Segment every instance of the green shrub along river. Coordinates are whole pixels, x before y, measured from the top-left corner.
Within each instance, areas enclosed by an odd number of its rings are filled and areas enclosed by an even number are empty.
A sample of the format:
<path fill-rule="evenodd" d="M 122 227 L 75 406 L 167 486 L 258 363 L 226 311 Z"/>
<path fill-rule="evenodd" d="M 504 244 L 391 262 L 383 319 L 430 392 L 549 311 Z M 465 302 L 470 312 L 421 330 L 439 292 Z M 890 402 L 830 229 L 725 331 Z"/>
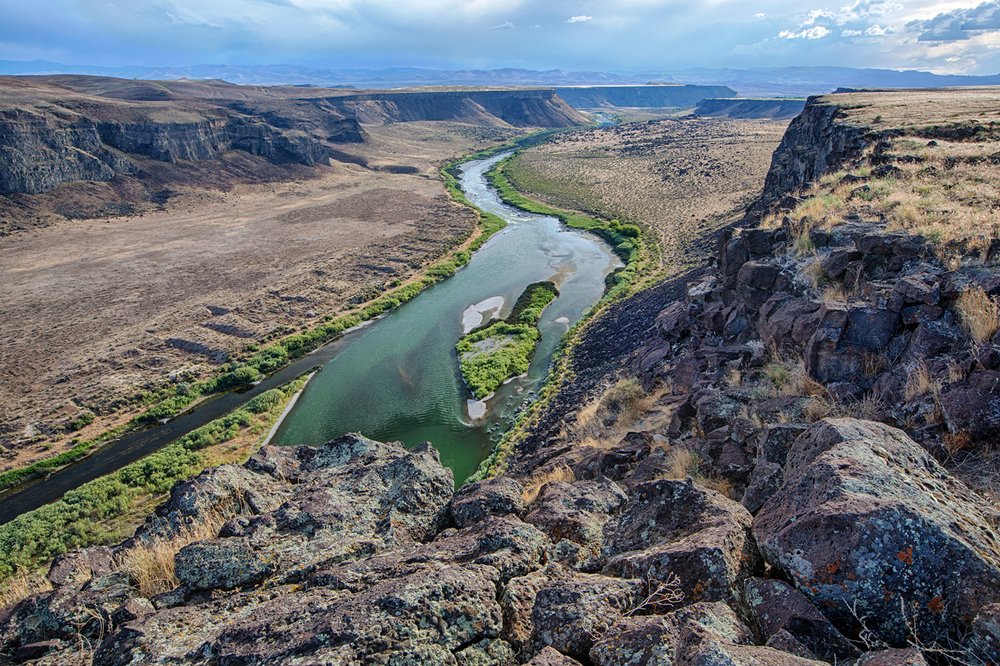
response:
<path fill-rule="evenodd" d="M 460 358 L 460 369 L 465 382 L 476 399 L 483 399 L 490 395 L 506 381 L 527 372 L 541 335 L 538 329 L 538 323 L 544 310 L 560 293 L 552 282 L 540 282 L 528 286 L 519 298 L 507 319 L 485 325 L 463 336 L 455 346 Z"/>

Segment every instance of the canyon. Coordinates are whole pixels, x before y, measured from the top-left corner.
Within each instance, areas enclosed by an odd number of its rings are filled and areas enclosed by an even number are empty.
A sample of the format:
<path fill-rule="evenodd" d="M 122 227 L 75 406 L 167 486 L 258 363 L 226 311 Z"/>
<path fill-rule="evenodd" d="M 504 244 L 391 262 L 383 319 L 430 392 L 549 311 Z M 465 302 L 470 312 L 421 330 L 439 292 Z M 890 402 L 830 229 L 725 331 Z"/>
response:
<path fill-rule="evenodd" d="M 595 216 L 608 208 L 625 211 L 663 246 L 655 280 L 613 301 L 581 329 L 548 398 L 523 414 L 518 437 L 498 448 L 477 477 L 459 488 L 431 442 L 408 448 L 350 433 L 319 446 L 264 446 L 244 464 L 221 465 L 173 486 L 168 499 L 125 541 L 66 553 L 50 564 L 45 590 L 0 611 L 0 654 L 14 662 L 60 663 L 82 656 L 96 664 L 156 663 L 617 664 L 977 664 L 1000 662 L 1000 552 L 995 439 L 1000 429 L 1000 351 L 997 153 L 997 89 L 849 92 L 810 99 L 777 144 L 759 194 L 735 187 L 697 216 L 693 198 L 670 220 L 602 173 L 630 164 L 640 176 L 671 174 L 670 132 L 695 133 L 699 143 L 730 127 L 756 127 L 765 146 L 775 128 L 724 120 L 665 121 L 592 129 L 523 151 L 506 169 L 512 181 L 564 206 L 583 201 Z M 583 187 L 559 168 L 594 157 L 595 144 L 601 152 Z M 687 236 L 670 244 L 671 226 L 687 222 Z M 0 536 L 12 551 L 17 521 Z"/>

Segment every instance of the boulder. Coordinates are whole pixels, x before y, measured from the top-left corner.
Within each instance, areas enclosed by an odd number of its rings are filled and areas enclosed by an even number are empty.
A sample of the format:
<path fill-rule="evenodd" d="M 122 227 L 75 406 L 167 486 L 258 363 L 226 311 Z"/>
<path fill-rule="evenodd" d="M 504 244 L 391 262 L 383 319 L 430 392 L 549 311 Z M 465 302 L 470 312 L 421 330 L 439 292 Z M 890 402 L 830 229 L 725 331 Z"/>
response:
<path fill-rule="evenodd" d="M 768 426 L 757 435 L 756 450 L 758 459 L 784 466 L 788 451 L 797 437 L 807 430 L 808 426 L 801 424 L 777 424 Z"/>
<path fill-rule="evenodd" d="M 758 511 L 752 531 L 767 561 L 786 575 L 838 628 L 852 627 L 860 620 L 871 633 L 890 644 L 899 644 L 911 637 L 911 631 L 929 643 L 936 637 L 958 630 L 982 608 L 1000 598 L 1000 541 L 995 537 L 1000 515 L 973 492 L 952 477 L 901 431 L 881 424 L 844 418 L 819 421 L 797 439 L 787 457 L 784 486 Z"/>
<path fill-rule="evenodd" d="M 992 369 L 973 373 L 966 379 L 950 385 L 941 393 L 941 406 L 944 413 L 946 422 L 952 431 L 966 433 L 977 439 L 995 436 L 1000 429 L 1000 372 Z"/>
<path fill-rule="evenodd" d="M 783 483 L 783 467 L 778 464 L 764 460 L 757 463 L 751 473 L 749 482 L 740 503 L 752 514 L 756 514 L 766 501 L 770 497 L 780 489 Z"/>
<path fill-rule="evenodd" d="M 733 598 L 745 578 L 755 572 L 760 560 L 749 531 L 752 518 L 746 509 L 716 492 L 696 486 L 692 481 L 658 480 L 637 485 L 632 493 L 632 500 L 622 513 L 608 521 L 604 527 L 604 556 L 608 559 L 604 571 L 618 576 L 642 578 L 653 583 L 664 583 L 675 575 L 687 602 Z"/>
<path fill-rule="evenodd" d="M 781 290 L 787 283 L 787 279 L 782 276 L 780 267 L 771 262 L 763 261 L 747 261 L 739 270 L 736 277 L 736 287 L 738 296 L 749 309 L 755 311 L 761 307 L 775 291 Z"/>
<path fill-rule="evenodd" d="M 683 663 L 685 649 L 692 638 L 703 639 L 709 636 L 720 642 L 728 644 L 749 644 L 753 639 L 752 633 L 726 604 L 702 602 L 672 612 L 666 615 L 657 615 L 623 618 L 617 621 L 607 635 L 595 644 L 589 656 L 596 666 L 614 666 L 620 664 L 664 664 Z"/>
<path fill-rule="evenodd" d="M 752 578 L 746 583 L 744 601 L 751 613 L 758 632 L 768 640 L 780 631 L 786 632 L 811 654 L 831 662 L 845 661 L 859 656 L 859 652 L 854 646 L 805 596 L 783 581 L 772 579 Z"/>
<path fill-rule="evenodd" d="M 586 659 L 589 651 L 596 639 L 605 633 L 616 620 L 637 606 L 643 598 L 646 587 L 644 581 L 589 574 L 579 574 L 567 580 L 556 581 L 543 586 L 537 592 L 531 614 L 534 647 L 539 650 L 548 645 L 562 653 L 578 659 Z"/>
<path fill-rule="evenodd" d="M 507 515 L 523 515 L 526 509 L 522 498 L 523 486 L 512 477 L 498 477 L 468 484 L 462 487 L 455 495 L 450 505 L 451 517 L 458 528 L 466 527 L 490 516 Z"/>
<path fill-rule="evenodd" d="M 236 538 L 226 538 L 193 543 L 181 549 L 175 557 L 175 575 L 188 590 L 194 591 L 220 589 L 228 590 L 259 582 L 273 573 L 276 568 L 271 564 L 263 561 L 244 539 Z"/>
<path fill-rule="evenodd" d="M 786 293 L 781 292 L 774 295 L 761 307 L 760 316 L 757 322 L 757 330 L 762 341 L 770 347 L 778 349 L 801 348 L 811 338 L 820 322 L 822 304 L 803 297 L 793 297 Z"/>
<path fill-rule="evenodd" d="M 628 499 L 627 495 L 612 481 L 604 476 L 597 479 L 568 483 L 556 481 L 545 485 L 525 521 L 535 526 L 548 536 L 555 545 L 551 553 L 553 558 L 575 568 L 594 571 L 600 567 L 603 536 L 602 528 L 609 518 L 618 512 Z"/>
<path fill-rule="evenodd" d="M 590 660 L 597 666 L 614 666 L 637 664 L 670 666 L 675 664 L 717 666 L 818 666 L 824 662 L 799 657 L 773 648 L 753 645 L 753 633 L 726 604 L 701 602 L 663 615 L 621 618 L 590 650 Z"/>
<path fill-rule="evenodd" d="M 851 306 L 848 310 L 848 320 L 842 339 L 845 343 L 862 348 L 874 354 L 880 353 L 888 344 L 896 329 L 898 318 L 898 313 L 893 311 L 865 306 Z"/>

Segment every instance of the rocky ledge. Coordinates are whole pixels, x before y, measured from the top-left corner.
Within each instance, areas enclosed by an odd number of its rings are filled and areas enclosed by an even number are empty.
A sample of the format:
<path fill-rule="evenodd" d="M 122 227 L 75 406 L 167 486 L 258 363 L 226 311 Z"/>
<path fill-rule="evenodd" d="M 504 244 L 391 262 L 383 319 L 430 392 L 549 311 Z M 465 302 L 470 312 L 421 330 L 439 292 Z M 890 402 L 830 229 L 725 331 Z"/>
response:
<path fill-rule="evenodd" d="M 568 474 L 535 488 L 523 479 L 502 477 L 468 485 L 454 495 L 451 475 L 428 444 L 410 450 L 348 434 L 321 447 L 264 448 L 244 466 L 221 466 L 175 487 L 168 502 L 128 540 L 116 546 L 74 552 L 57 559 L 47 576 L 55 588 L 6 610 L 0 623 L 0 649 L 8 662 L 68 663 L 84 653 L 96 664 L 178 663 L 587 664 L 924 664 L 920 651 L 906 647 L 911 638 L 952 635 L 955 647 L 987 664 L 1000 659 L 1000 547 L 994 532 L 999 516 L 898 429 L 852 419 L 827 419 L 784 441 L 784 481 L 754 517 L 743 505 L 688 480 L 665 479 L 666 449 L 639 436 L 604 450 L 579 449 Z M 143 553 L 172 553 L 176 585 L 160 594 L 143 596 Z"/>

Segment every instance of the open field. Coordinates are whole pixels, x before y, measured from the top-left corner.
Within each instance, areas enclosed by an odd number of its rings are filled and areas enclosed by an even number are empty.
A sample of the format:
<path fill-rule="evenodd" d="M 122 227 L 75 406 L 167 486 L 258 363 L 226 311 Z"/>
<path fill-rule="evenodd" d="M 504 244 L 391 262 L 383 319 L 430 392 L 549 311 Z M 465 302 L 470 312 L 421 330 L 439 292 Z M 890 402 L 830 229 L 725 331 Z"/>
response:
<path fill-rule="evenodd" d="M 575 132 L 521 153 L 506 170 L 518 189 L 555 206 L 614 216 L 652 229 L 660 246 L 663 265 L 675 269 L 701 262 L 704 254 L 691 251 L 693 244 L 737 214 L 760 189 L 773 152 L 787 125 L 787 121 L 704 119 L 671 120 L 667 119 Z"/>
<path fill-rule="evenodd" d="M 318 168 L 312 178 L 290 183 L 238 185 L 227 191 L 186 188 L 172 197 L 165 209 L 138 216 L 65 221 L 0 239 L 0 280 L 6 287 L 0 294 L 0 334 L 5 342 L 0 353 L 0 439 L 5 449 L 0 468 L 16 467 L 63 450 L 74 437 L 86 438 L 122 421 L 129 410 L 102 417 L 144 389 L 168 378 L 193 379 L 213 370 L 217 362 L 272 335 L 292 331 L 402 280 L 464 239 L 474 229 L 475 213 L 450 201 L 436 171 L 441 162 L 511 136 L 512 130 L 442 123 L 409 123 L 368 128 L 368 142 L 344 148 L 370 167 L 344 163 Z M 88 425 L 90 412 L 98 417 Z"/>

